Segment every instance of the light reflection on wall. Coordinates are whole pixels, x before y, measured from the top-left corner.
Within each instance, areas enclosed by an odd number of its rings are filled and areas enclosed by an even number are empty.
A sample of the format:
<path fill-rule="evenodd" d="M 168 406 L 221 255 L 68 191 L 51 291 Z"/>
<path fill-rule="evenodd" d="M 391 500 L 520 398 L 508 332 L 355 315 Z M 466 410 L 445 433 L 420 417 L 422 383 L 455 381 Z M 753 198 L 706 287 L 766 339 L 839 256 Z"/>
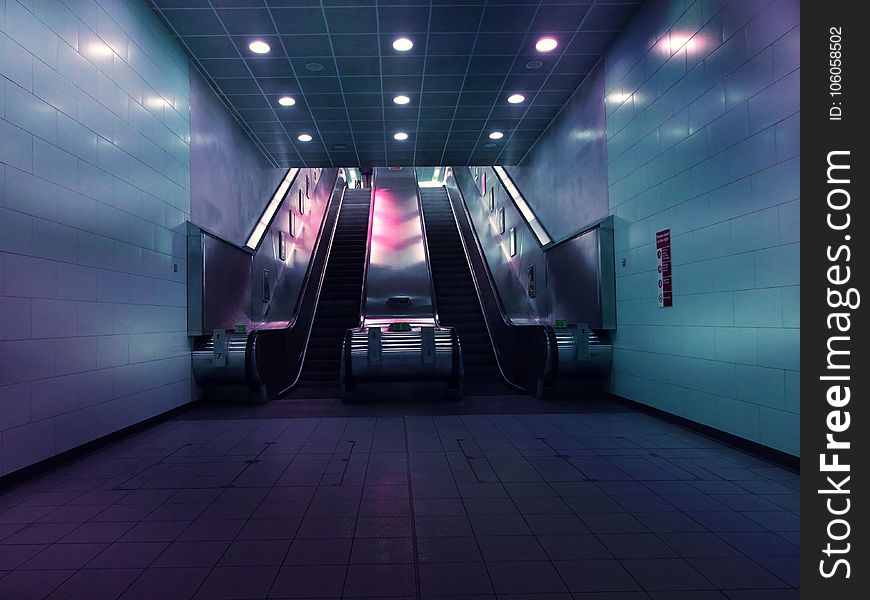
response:
<path fill-rule="evenodd" d="M 709 41 L 703 36 L 698 34 L 673 31 L 664 35 L 658 44 L 659 50 L 665 55 L 670 56 L 678 52 L 684 48 L 687 54 L 696 54 L 704 50 L 709 45 Z"/>
<path fill-rule="evenodd" d="M 420 234 L 420 222 L 418 213 L 403 214 L 398 210 L 399 206 L 388 189 L 377 189 L 372 220 L 372 235 L 370 253 L 371 264 L 388 265 L 394 268 L 402 268 L 419 264 L 425 261 L 425 251 Z"/>

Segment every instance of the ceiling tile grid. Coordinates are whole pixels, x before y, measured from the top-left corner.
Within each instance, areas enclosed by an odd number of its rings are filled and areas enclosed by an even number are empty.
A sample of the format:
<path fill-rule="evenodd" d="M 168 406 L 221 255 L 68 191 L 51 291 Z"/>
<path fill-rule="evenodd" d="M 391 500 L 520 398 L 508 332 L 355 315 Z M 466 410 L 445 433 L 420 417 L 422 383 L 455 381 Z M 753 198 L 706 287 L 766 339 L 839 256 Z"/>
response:
<path fill-rule="evenodd" d="M 277 166 L 444 165 L 516 164 L 522 159 L 596 63 L 607 45 L 643 0 L 152 0 L 150 4 L 182 43 L 228 107 Z M 556 40 L 556 48 L 546 53 L 536 49 L 536 43 L 544 37 Z M 412 49 L 400 53 L 392 46 L 399 37 L 413 41 Z M 270 51 L 259 55 L 250 49 L 251 42 L 266 42 Z M 524 97 L 520 103 L 507 102 L 515 93 Z M 295 102 L 288 107 L 278 102 L 287 96 Z M 406 104 L 394 104 L 395 96 L 406 96 Z M 407 134 L 407 139 L 393 139 L 399 131 Z M 502 132 L 500 139 L 489 139 L 492 132 Z"/>

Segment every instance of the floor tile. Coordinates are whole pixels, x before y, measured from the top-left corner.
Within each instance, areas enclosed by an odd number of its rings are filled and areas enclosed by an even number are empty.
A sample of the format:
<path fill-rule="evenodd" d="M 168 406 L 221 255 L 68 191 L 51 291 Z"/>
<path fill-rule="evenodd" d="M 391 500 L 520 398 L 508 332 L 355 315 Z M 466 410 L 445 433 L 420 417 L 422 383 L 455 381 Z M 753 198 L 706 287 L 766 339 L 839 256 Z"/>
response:
<path fill-rule="evenodd" d="M 487 571 L 483 563 L 462 562 L 454 563 L 428 563 L 419 565 L 421 594 L 434 596 L 443 595 L 465 595 L 490 594 L 494 591 Z"/>
<path fill-rule="evenodd" d="M 352 539 L 297 539 L 291 544 L 284 560 L 284 564 L 291 565 L 347 565 L 350 555 L 352 543 Z"/>
<path fill-rule="evenodd" d="M 412 564 L 394 564 L 390 565 L 348 565 L 343 593 L 343 597 L 391 597 L 412 596 L 416 594 L 416 583 L 414 567 Z"/>
<path fill-rule="evenodd" d="M 565 585 L 553 565 L 549 561 L 509 562 L 487 563 L 487 569 L 497 594 L 540 594 L 555 593 L 567 591 Z"/>
<path fill-rule="evenodd" d="M 265 598 L 272 586 L 279 568 L 275 566 L 256 566 L 234 567 L 217 566 L 211 571 L 196 593 L 195 598 L 205 600 L 238 600 L 252 598 Z"/>
<path fill-rule="evenodd" d="M 414 555 L 413 540 L 409 538 L 354 538 L 350 558 L 350 564 L 372 564 L 383 563 L 387 564 L 414 563 Z"/>
<path fill-rule="evenodd" d="M 58 587 L 48 596 L 46 600 L 57 600 L 75 598 L 86 598 L 90 600 L 114 600 L 141 574 L 141 569 L 83 569 L 78 571 Z"/>
<path fill-rule="evenodd" d="M 346 565 L 335 566 L 284 566 L 280 568 L 278 575 L 269 593 L 269 598 L 340 598 L 344 584 L 346 569 Z"/>
<path fill-rule="evenodd" d="M 640 591 L 640 587 L 627 571 L 615 560 L 575 560 L 571 561 L 555 561 L 554 564 L 557 570 L 571 592 L 621 592 Z"/>
<path fill-rule="evenodd" d="M 685 560 L 677 558 L 645 558 L 641 559 L 620 560 L 622 565 L 640 584 L 646 591 L 665 590 L 699 590 L 712 589 L 713 585 Z"/>

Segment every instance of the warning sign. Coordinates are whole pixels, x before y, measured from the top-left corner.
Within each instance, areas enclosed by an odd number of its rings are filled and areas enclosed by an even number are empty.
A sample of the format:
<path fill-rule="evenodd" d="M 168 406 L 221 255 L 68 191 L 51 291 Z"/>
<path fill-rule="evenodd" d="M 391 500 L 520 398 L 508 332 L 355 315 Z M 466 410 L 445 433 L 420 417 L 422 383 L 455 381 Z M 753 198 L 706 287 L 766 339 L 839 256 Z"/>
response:
<path fill-rule="evenodd" d="M 671 262 L 671 249 L 670 230 L 666 229 L 656 233 L 656 249 L 658 268 L 657 288 L 658 307 L 671 307 L 673 303 Z"/>

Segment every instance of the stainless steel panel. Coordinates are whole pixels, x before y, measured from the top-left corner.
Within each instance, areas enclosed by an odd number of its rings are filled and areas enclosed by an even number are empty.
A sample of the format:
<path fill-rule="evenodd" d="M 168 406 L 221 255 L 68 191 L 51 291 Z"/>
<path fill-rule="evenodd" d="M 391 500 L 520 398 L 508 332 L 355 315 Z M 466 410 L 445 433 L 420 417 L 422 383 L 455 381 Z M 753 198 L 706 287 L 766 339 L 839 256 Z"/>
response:
<path fill-rule="evenodd" d="M 532 323 L 545 320 L 549 311 L 546 289 L 546 262 L 544 254 L 534 235 L 502 186 L 493 170 L 487 167 L 456 167 L 449 170 L 446 182 L 448 189 L 455 189 L 461 192 L 464 199 L 507 316 L 516 323 Z M 526 291 L 527 269 L 533 265 L 536 269 L 537 295 L 530 299 Z M 510 228 L 516 228 L 516 256 L 510 257 Z M 505 233 L 499 233 L 498 212 L 501 207 L 505 210 Z"/>
<path fill-rule="evenodd" d="M 597 227 L 551 248 L 547 253 L 547 261 L 549 292 L 551 296 L 551 319 L 556 320 L 564 320 L 570 323 L 587 323 L 594 329 L 605 329 L 612 325 L 604 316 L 603 287 L 601 267 L 608 257 L 602 255 L 602 230 Z M 609 262 L 612 264 L 612 253 Z"/>
<path fill-rule="evenodd" d="M 202 316 L 202 332 L 210 332 L 215 329 L 233 329 L 237 324 L 252 325 L 251 308 L 252 300 L 250 283 L 252 276 L 252 256 L 246 251 L 204 232 L 202 238 Z M 195 285 L 195 281 L 188 284 Z"/>
<path fill-rule="evenodd" d="M 239 246 L 244 244 L 262 210 L 286 172 L 270 161 L 230 114 L 209 86 L 191 65 L 190 72 L 190 198 L 191 221 L 206 230 Z"/>
<path fill-rule="evenodd" d="M 539 219 L 556 242 L 569 238 L 607 216 L 609 211 L 608 192 L 603 68 L 599 64 L 585 79 L 547 129 L 523 159 L 519 166 L 505 167 Z"/>
<path fill-rule="evenodd" d="M 337 173 L 336 169 L 301 169 L 267 230 L 254 258 L 253 298 L 257 298 L 252 307 L 252 320 L 256 323 L 265 323 L 287 321 L 293 313 L 330 197 Z M 264 270 L 269 270 L 272 292 L 267 303 L 261 299 L 263 286 L 262 276 Z M 310 181 L 310 198 L 305 199 L 305 214 L 299 211 L 298 197 L 301 191 L 305 198 L 306 178 Z M 280 259 L 280 237 L 283 233 L 285 242 L 285 260 Z M 290 226 L 291 214 L 295 220 L 295 236 L 291 236 Z"/>
<path fill-rule="evenodd" d="M 397 169 L 377 168 L 375 174 L 373 207 L 365 288 L 365 326 L 398 321 L 434 325 L 433 293 L 423 237 L 422 224 L 414 168 L 406 167 Z M 409 300 L 406 304 L 400 300 L 405 298 Z"/>

